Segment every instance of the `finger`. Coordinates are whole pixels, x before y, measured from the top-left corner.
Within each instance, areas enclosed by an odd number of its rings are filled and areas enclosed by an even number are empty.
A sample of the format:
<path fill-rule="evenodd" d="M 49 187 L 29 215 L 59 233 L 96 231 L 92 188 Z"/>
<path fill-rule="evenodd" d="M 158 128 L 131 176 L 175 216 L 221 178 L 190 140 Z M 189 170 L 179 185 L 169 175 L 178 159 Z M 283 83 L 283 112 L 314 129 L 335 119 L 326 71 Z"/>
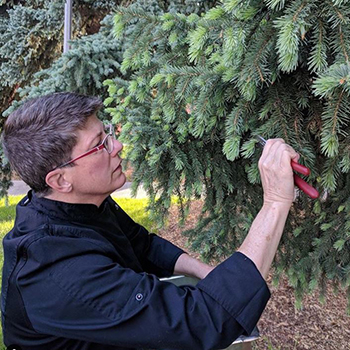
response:
<path fill-rule="evenodd" d="M 278 153 L 281 146 L 286 145 L 283 139 L 276 139 L 272 140 L 269 140 L 269 147 L 266 151 L 262 156 L 262 163 L 271 165 L 276 163 L 279 164 L 279 161 L 277 161 L 280 157 Z"/>
<path fill-rule="evenodd" d="M 290 173 L 292 171 L 291 164 L 291 160 L 298 156 L 292 147 L 288 145 L 281 141 L 278 141 L 271 145 L 269 152 L 264 159 L 262 159 L 261 165 L 266 168 L 273 169 L 276 171 L 284 171 L 288 169 Z"/>
<path fill-rule="evenodd" d="M 294 161 L 298 160 L 300 156 L 299 155 L 290 145 L 286 144 L 284 140 L 282 139 L 273 139 L 271 143 L 271 148 L 270 146 L 268 155 L 272 158 L 275 159 L 276 157 L 280 158 L 282 156 L 281 152 L 288 151 L 290 152 L 290 160 L 294 160 Z"/>
<path fill-rule="evenodd" d="M 280 138 L 275 138 L 277 139 L 268 139 L 266 142 L 263 153 L 269 153 L 271 148 L 277 143 L 283 142 L 284 144 L 284 140 Z"/>
<path fill-rule="evenodd" d="M 284 140 L 282 139 L 268 139 L 261 155 L 259 163 L 264 163 L 268 161 L 269 163 L 271 160 L 271 156 L 273 159 L 273 154 L 275 153 L 275 149 L 278 144 L 283 143 L 284 143 Z"/>
<path fill-rule="evenodd" d="M 293 161 L 297 163 L 299 163 L 300 156 L 297 152 L 296 155 L 296 156 L 292 158 Z"/>
<path fill-rule="evenodd" d="M 297 153 L 291 146 L 287 145 L 286 145 L 280 149 L 281 153 L 279 155 L 280 163 L 281 167 L 283 167 L 292 168 L 291 163 L 292 160 L 297 159 L 299 155 Z"/>

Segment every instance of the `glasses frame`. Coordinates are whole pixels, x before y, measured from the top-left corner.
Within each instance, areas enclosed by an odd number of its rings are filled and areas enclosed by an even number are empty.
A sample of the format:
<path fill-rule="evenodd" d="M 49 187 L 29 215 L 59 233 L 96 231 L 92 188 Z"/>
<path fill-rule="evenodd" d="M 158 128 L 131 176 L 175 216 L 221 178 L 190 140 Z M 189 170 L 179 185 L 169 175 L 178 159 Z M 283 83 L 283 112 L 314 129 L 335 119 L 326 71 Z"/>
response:
<path fill-rule="evenodd" d="M 112 139 L 112 149 L 109 151 L 107 146 L 106 146 L 108 138 L 110 137 L 114 138 L 113 128 L 112 124 L 108 124 L 104 126 L 110 130 L 108 132 L 102 141 L 99 145 L 80 155 L 67 162 L 64 163 L 54 168 L 53 170 L 64 167 L 72 163 L 89 155 L 104 149 L 110 154 L 113 152 L 114 148 L 114 143 Z"/>

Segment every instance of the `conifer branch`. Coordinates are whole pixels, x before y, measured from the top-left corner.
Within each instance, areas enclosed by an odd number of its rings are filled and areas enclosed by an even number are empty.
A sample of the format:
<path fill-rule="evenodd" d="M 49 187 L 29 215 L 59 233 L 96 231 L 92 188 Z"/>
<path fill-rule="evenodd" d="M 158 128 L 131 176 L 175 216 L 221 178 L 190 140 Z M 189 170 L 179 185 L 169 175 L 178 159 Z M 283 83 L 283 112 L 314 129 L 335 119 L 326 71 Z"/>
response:
<path fill-rule="evenodd" d="M 302 11 L 306 6 L 308 2 L 307 0 L 305 1 L 304 1 L 296 11 L 292 19 L 294 23 L 295 22 L 297 21 L 299 16 Z"/>
<path fill-rule="evenodd" d="M 284 8 L 285 4 L 285 0 L 266 0 L 268 7 L 269 7 L 274 10 L 280 10 Z"/>
<path fill-rule="evenodd" d="M 139 19 L 143 19 L 147 21 L 148 22 L 153 22 L 157 23 L 161 20 L 156 16 L 151 15 L 148 13 L 144 11 L 140 10 L 136 10 L 135 8 L 131 7 L 126 8 L 124 7 L 117 7 L 116 10 L 116 14 L 122 17 L 125 23 L 127 23 L 134 19 L 135 17 Z"/>
<path fill-rule="evenodd" d="M 254 61 L 254 66 L 258 71 L 260 78 L 261 82 L 264 82 L 265 80 L 262 73 L 260 68 L 258 64 L 265 49 L 268 44 L 270 43 L 271 37 L 268 37 L 262 45 L 258 52 Z"/>
<path fill-rule="evenodd" d="M 298 115 L 294 120 L 294 125 L 293 123 L 294 127 L 295 135 L 297 139 L 297 142 L 299 145 L 301 149 L 302 143 L 300 136 L 300 131 Z"/>
<path fill-rule="evenodd" d="M 180 100 L 183 99 L 185 91 L 186 91 L 186 89 L 189 84 L 191 80 L 190 78 L 188 79 L 187 79 L 185 84 L 184 84 L 180 94 L 180 96 L 183 96 Z"/>
<path fill-rule="evenodd" d="M 333 3 L 333 2 L 328 0 L 327 3 L 334 9 L 336 13 L 338 18 L 339 18 L 341 22 L 345 22 L 345 19 L 343 15 L 337 5 L 338 4 Z"/>
<path fill-rule="evenodd" d="M 326 31 L 324 27 L 323 22 L 321 18 L 318 19 L 318 24 L 316 27 L 314 32 L 316 43 L 314 47 L 311 52 L 311 55 L 309 59 L 309 66 L 312 71 L 320 71 L 324 70 L 327 66 L 327 53 L 328 39 L 326 36 Z"/>
<path fill-rule="evenodd" d="M 341 25 L 339 25 L 339 34 L 341 47 L 345 58 L 346 62 L 349 62 L 349 56 L 347 52 L 346 47 L 344 40 L 344 36 L 342 30 Z"/>
<path fill-rule="evenodd" d="M 282 127 L 284 136 L 284 139 L 287 144 L 290 143 L 289 140 L 288 129 L 286 125 L 285 119 L 285 115 L 284 111 L 282 111 L 280 106 L 281 106 L 282 101 L 281 101 L 278 99 L 277 98 L 276 105 L 276 110 L 279 117 L 276 121 L 277 123 L 277 120 Z M 281 122 L 283 123 L 280 124 L 280 121 Z"/>
<path fill-rule="evenodd" d="M 338 116 L 339 111 L 342 100 L 343 100 L 344 90 L 342 90 L 340 94 L 334 110 L 333 119 L 332 117 L 333 121 L 332 134 L 335 135 L 336 133 L 337 124 Z"/>

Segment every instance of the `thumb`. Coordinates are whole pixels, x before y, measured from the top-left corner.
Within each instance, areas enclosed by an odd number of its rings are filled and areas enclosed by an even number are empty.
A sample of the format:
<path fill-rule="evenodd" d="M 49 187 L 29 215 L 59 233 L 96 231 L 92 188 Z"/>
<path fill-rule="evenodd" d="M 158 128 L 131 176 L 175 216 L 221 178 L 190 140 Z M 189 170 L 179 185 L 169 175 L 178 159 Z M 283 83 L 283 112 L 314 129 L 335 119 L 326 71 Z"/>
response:
<path fill-rule="evenodd" d="M 296 162 L 294 163 L 299 163 L 300 155 L 297 153 L 296 152 L 294 156 L 292 156 L 292 161 Z"/>

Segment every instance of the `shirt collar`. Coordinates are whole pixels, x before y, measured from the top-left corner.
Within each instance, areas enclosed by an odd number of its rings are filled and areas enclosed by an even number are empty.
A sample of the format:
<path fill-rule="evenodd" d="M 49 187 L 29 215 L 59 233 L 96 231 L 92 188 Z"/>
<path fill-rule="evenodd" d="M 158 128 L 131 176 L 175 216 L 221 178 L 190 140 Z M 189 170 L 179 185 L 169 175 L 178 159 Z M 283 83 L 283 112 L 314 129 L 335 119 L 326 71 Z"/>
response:
<path fill-rule="evenodd" d="M 95 220 L 99 217 L 106 215 L 109 207 L 109 202 L 112 200 L 109 195 L 102 203 L 100 207 L 98 207 L 94 204 L 82 204 L 68 203 L 37 196 L 34 191 L 30 190 L 27 195 L 27 199 L 36 209 L 53 218 L 57 218 L 65 220 L 70 219 L 73 221 L 77 221 L 82 220 L 86 223 L 86 222 L 91 220 Z M 22 203 L 26 204 L 25 201 Z"/>

